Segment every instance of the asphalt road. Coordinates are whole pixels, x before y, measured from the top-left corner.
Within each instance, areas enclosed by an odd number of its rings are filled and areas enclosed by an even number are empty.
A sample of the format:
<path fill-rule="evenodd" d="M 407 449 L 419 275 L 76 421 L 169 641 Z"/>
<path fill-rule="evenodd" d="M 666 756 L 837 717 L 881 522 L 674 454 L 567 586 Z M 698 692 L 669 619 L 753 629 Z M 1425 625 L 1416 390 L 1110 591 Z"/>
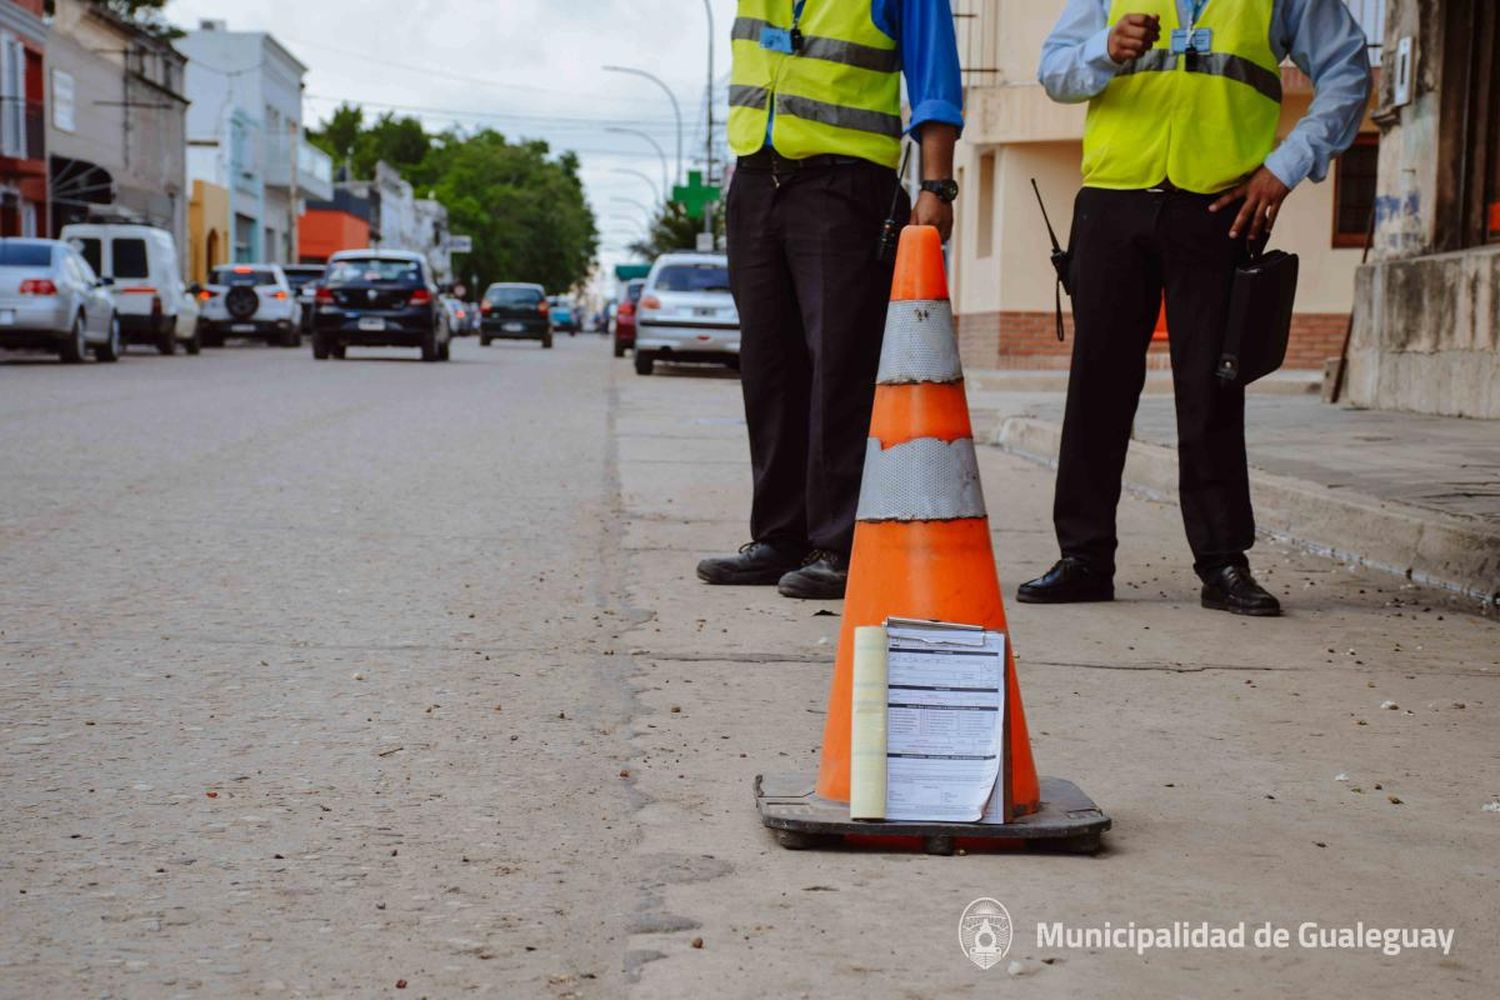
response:
<path fill-rule="evenodd" d="M 1493 917 L 1500 815 L 1481 808 L 1500 794 L 1500 650 L 1495 625 L 1442 596 L 1274 546 L 1256 550 L 1257 565 L 1294 613 L 1274 623 L 1233 619 L 1196 609 L 1176 508 L 1132 496 L 1123 505 L 1122 600 L 1105 609 L 1010 609 L 1040 766 L 1081 784 L 1117 821 L 1099 858 L 783 852 L 757 823 L 749 789 L 755 773 L 813 767 L 838 619 L 766 591 L 704 589 L 690 575 L 697 557 L 744 541 L 748 476 L 736 381 L 691 369 L 641 379 L 587 334 L 556 345 L 458 343 L 451 364 L 422 365 L 405 351 L 352 352 L 351 361 L 317 363 L 304 351 L 245 346 L 168 359 L 134 350 L 119 366 L 0 362 L 0 996 L 978 996 L 1016 985 L 1005 966 L 980 973 L 957 948 L 957 917 L 973 897 L 1001 898 L 1016 917 L 1015 971 L 1035 995 L 1477 995 L 1500 971 Z M 1238 921 L 1455 926 L 1455 953 L 1335 951 L 1129 953 L 1041 946 L 1035 923 Z M 1009 588 L 1050 560 L 1050 472 L 987 449 L 982 458 L 1002 576 Z"/>

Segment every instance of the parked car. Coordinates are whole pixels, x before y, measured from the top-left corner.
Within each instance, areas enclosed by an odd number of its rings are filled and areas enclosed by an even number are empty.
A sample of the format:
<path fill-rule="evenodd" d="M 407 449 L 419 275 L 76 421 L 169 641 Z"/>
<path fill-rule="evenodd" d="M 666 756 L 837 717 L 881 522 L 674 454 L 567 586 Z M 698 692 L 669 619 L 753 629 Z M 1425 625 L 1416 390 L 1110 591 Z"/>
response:
<path fill-rule="evenodd" d="M 656 360 L 718 362 L 738 369 L 740 345 L 739 317 L 729 286 L 727 258 L 724 254 L 670 253 L 658 258 L 647 278 L 637 307 L 634 363 L 638 374 L 651 375 Z"/>
<path fill-rule="evenodd" d="M 300 332 L 305 335 L 311 335 L 316 306 L 315 301 L 316 286 L 326 273 L 326 266 L 321 264 L 289 264 L 281 266 L 288 282 L 296 297 L 300 310 Z"/>
<path fill-rule="evenodd" d="M 572 303 L 565 296 L 555 296 L 549 299 L 551 325 L 554 332 L 565 332 L 571 335 L 576 335 L 580 329 L 579 317 Z"/>
<path fill-rule="evenodd" d="M 81 363 L 90 350 L 100 362 L 117 362 L 122 349 L 121 329 L 106 279 L 101 279 L 72 245 L 58 240 L 0 238 L 0 347 L 56 351 L 64 362 Z"/>
<path fill-rule="evenodd" d="M 143 343 L 155 346 L 162 355 L 172 355 L 180 344 L 191 353 L 198 353 L 197 323 L 182 321 L 192 315 L 191 294 L 184 281 L 174 237 L 165 230 L 146 225 L 115 223 L 79 223 L 63 227 L 60 239 L 73 245 L 97 275 L 109 280 L 124 343 Z"/>
<path fill-rule="evenodd" d="M 553 348 L 553 336 L 549 305 L 543 286 L 536 284 L 512 283 L 495 283 L 487 289 L 481 302 L 481 346 L 488 346 L 495 339 L 534 339 L 540 341 L 543 348 Z"/>
<path fill-rule="evenodd" d="M 274 264 L 237 264 L 214 268 L 209 283 L 199 293 L 201 311 L 199 323 L 202 341 L 209 346 L 222 346 L 227 336 L 240 336 L 265 339 L 268 343 L 293 348 L 301 345 L 300 308 L 293 290 L 281 266 Z"/>
<path fill-rule="evenodd" d="M 326 276 L 318 287 L 313 352 L 315 359 L 344 358 L 348 346 L 400 346 L 420 348 L 423 362 L 447 361 L 450 353 L 450 334 L 425 255 L 398 250 L 341 251 L 330 259 Z"/>
<path fill-rule="evenodd" d="M 645 279 L 633 279 L 627 282 L 621 301 L 615 306 L 613 349 L 615 358 L 623 357 L 627 349 L 634 348 L 636 340 L 636 309 L 645 285 Z"/>

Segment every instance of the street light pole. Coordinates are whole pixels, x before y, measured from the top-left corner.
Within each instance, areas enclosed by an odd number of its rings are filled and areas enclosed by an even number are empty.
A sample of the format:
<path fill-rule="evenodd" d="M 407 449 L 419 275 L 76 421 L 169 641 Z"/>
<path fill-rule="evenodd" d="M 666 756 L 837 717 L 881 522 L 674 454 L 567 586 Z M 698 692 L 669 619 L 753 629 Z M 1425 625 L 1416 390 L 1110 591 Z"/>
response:
<path fill-rule="evenodd" d="M 657 187 L 657 182 L 648 175 L 643 172 L 628 168 L 613 168 L 613 172 L 621 174 L 627 174 L 638 178 L 646 182 L 656 196 L 659 202 L 665 203 L 666 199 L 665 194 Z"/>
<path fill-rule="evenodd" d="M 635 75 L 648 79 L 660 87 L 668 96 L 673 108 L 676 121 L 677 159 L 676 180 L 679 185 L 683 184 L 683 121 L 679 103 L 675 95 L 665 82 L 653 74 L 639 69 L 610 65 L 601 67 L 606 71 Z"/>
<path fill-rule="evenodd" d="M 706 97 L 707 117 L 706 160 L 706 183 L 712 186 L 714 163 L 713 145 L 714 139 L 714 48 L 715 36 L 712 0 L 704 0 L 708 24 L 708 40 L 707 63 L 708 68 Z M 704 216 L 704 231 L 709 234 L 713 234 L 712 213 L 709 206 L 705 205 Z"/>
<path fill-rule="evenodd" d="M 634 135 L 647 141 L 656 151 L 660 159 L 662 171 L 662 189 L 669 191 L 670 189 L 668 160 L 665 152 L 657 141 L 649 134 L 640 130 L 615 126 L 607 126 L 604 131 L 619 134 Z"/>

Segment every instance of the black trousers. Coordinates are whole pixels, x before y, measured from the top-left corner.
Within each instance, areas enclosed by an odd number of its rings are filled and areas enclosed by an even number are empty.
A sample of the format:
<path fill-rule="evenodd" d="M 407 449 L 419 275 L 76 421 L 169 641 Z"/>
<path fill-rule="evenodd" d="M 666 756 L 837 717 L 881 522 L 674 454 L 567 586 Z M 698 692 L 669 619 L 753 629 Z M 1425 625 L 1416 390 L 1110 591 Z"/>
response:
<path fill-rule="evenodd" d="M 1116 191 L 1084 188 L 1077 197 L 1072 234 L 1075 336 L 1053 517 L 1062 552 L 1113 573 L 1117 543 L 1116 518 L 1123 468 L 1138 400 L 1146 377 L 1146 354 L 1165 290 L 1179 442 L 1179 491 L 1187 535 L 1199 574 L 1230 564 L 1244 564 L 1255 537 L 1245 453 L 1243 388 L 1222 386 L 1214 374 L 1225 326 L 1234 268 L 1244 253 L 1244 241 L 1229 239 L 1228 232 L 1238 205 L 1210 214 L 1211 197 L 1173 191 Z"/>
<path fill-rule="evenodd" d="M 806 167 L 783 174 L 742 166 L 735 174 L 726 203 L 730 280 L 741 323 L 741 373 L 753 468 L 752 538 L 757 541 L 849 553 L 894 263 L 879 261 L 878 239 L 897 189 L 895 172 L 872 163 L 846 162 Z M 904 220 L 910 208 L 903 193 L 896 218 Z"/>

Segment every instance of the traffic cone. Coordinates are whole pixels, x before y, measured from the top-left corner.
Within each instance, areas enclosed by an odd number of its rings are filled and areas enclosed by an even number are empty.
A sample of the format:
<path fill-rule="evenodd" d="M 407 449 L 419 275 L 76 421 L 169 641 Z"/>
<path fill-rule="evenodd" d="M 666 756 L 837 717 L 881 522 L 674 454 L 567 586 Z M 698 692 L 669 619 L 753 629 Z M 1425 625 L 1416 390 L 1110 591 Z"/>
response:
<path fill-rule="evenodd" d="M 938 231 L 930 226 L 908 226 L 901 235 L 882 352 L 843 616 L 841 638 L 831 687 L 816 791 L 824 800 L 849 802 L 854 636 L 856 627 L 883 624 L 888 617 L 927 619 L 974 625 L 1006 633 L 1009 733 L 1006 821 L 1038 811 L 1040 792 L 1025 721 L 979 476 Z"/>

